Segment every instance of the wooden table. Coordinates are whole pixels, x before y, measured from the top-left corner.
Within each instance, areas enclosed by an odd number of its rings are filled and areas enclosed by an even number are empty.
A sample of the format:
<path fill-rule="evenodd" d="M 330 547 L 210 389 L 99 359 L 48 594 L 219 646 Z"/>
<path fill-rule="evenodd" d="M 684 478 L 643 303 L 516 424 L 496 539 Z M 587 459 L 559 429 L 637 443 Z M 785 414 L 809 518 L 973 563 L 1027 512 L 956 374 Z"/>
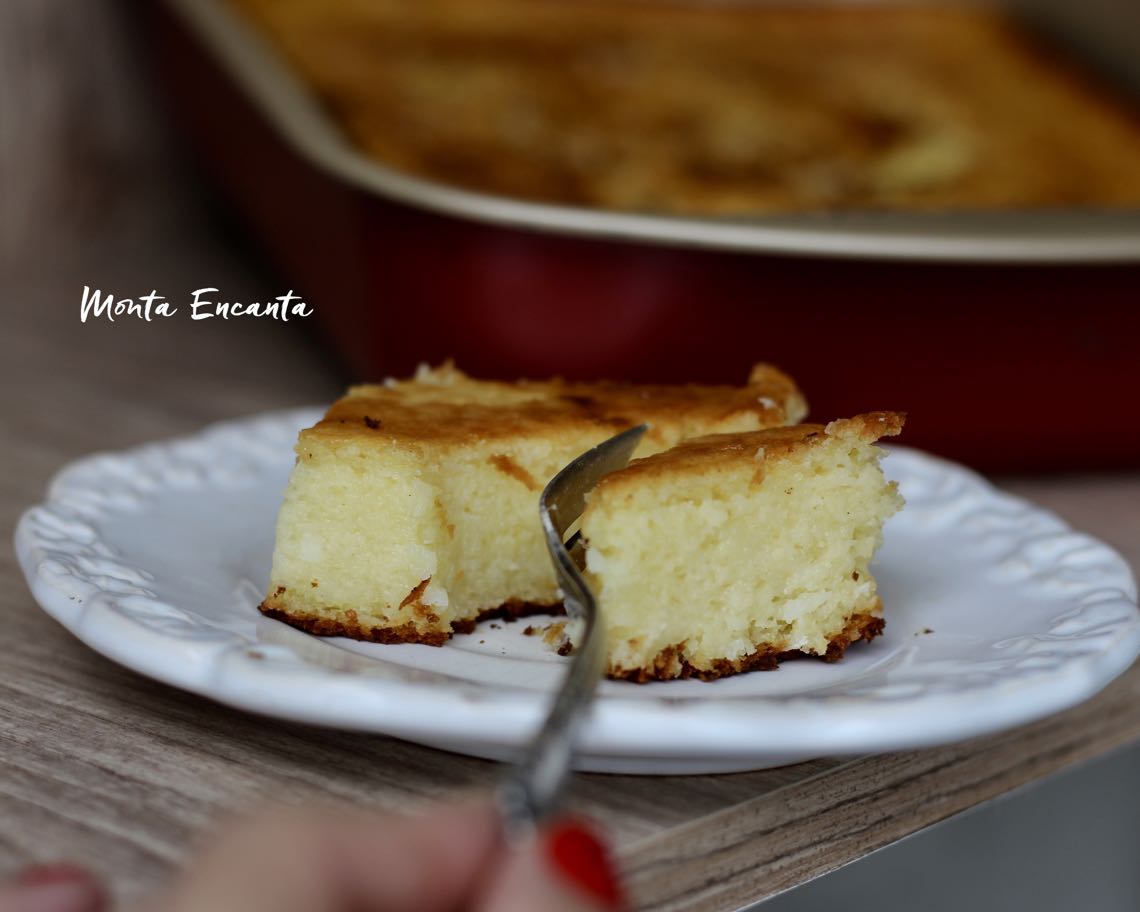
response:
<path fill-rule="evenodd" d="M 495 764 L 378 737 L 341 733 L 250 716 L 144 679 L 92 653 L 37 608 L 6 545 L 0 551 L 0 624 L 5 634 L 0 673 L 0 874 L 28 861 L 68 857 L 105 871 L 122 897 L 134 896 L 158 883 L 210 820 L 264 800 L 336 799 L 381 808 L 409 808 L 464 788 L 488 786 L 499 772 Z M 210 421 L 282 406 L 327 401 L 346 380 L 300 324 L 237 320 L 79 323 L 79 300 L 84 283 L 135 297 L 154 288 L 174 298 L 207 283 L 240 300 L 263 299 L 285 290 L 214 224 L 194 218 L 172 229 L 156 226 L 27 263 L 5 277 L 0 345 L 0 453 L 0 525 L 11 529 L 21 509 L 38 500 L 51 474 L 65 462 L 96 449 L 118 448 L 195 430 Z M 582 774 L 573 788 L 573 805 L 611 833 L 639 908 L 729 910 L 796 885 L 971 806 L 1140 737 L 1140 666 L 1081 708 L 1011 732 L 938 749 L 847 760 L 823 759 L 780 769 L 735 775 L 655 778 Z M 1004 485 L 1045 505 L 1119 548 L 1136 567 L 1140 559 L 1140 474 L 1132 475 L 1005 480 Z"/>

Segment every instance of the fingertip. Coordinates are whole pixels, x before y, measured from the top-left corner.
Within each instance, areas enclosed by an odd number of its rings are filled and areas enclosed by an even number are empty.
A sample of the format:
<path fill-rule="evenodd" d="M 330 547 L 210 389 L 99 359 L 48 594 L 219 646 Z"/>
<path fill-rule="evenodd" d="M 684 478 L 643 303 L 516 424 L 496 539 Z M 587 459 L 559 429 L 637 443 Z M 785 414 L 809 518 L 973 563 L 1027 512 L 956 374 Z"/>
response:
<path fill-rule="evenodd" d="M 463 825 L 489 833 L 497 833 L 500 826 L 499 811 L 494 801 L 484 793 L 471 792 L 459 795 L 452 801 L 429 807 L 423 811 L 422 819 L 434 822 L 443 822 L 450 826 Z"/>
<path fill-rule="evenodd" d="M 549 822 L 536 834 L 521 844 L 512 846 L 505 851 L 492 877 L 488 879 L 480 904 L 476 908 L 484 912 L 531 912 L 539 908 L 547 912 L 611 912 L 627 908 L 626 897 L 614 862 L 605 840 L 593 826 L 580 818 L 566 817 Z"/>
<path fill-rule="evenodd" d="M 107 907 L 107 898 L 103 886 L 95 875 L 83 867 L 70 863 L 33 864 L 19 871 L 8 885 L 0 889 L 0 907 L 6 912 L 100 912 Z"/>
<path fill-rule="evenodd" d="M 98 885 L 98 881 L 92 873 L 79 865 L 67 862 L 32 864 L 20 870 L 13 879 L 12 883 L 19 886 L 28 887 L 65 883 Z"/>
<path fill-rule="evenodd" d="M 384 908 L 417 910 L 453 908 L 475 892 L 500 848 L 500 821 L 494 803 L 485 795 L 427 808 L 412 816 L 356 817 L 354 826 L 339 825 L 329 842 L 339 855 L 341 876 L 351 878 L 355 895 L 372 898 L 384 897 Z"/>

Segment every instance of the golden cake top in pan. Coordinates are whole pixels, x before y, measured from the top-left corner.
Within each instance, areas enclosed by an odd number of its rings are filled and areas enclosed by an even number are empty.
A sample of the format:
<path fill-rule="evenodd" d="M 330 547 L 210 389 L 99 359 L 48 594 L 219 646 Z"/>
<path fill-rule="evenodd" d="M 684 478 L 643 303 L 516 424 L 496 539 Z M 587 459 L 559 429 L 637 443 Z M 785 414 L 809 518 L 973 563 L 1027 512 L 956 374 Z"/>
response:
<path fill-rule="evenodd" d="M 617 210 L 696 214 L 743 214 L 842 210 L 970 210 L 1140 206 L 1140 119 L 1110 94 L 1002 14 L 969 5 L 901 4 L 773 4 L 519 0 L 230 0 L 270 39 L 363 152 L 394 169 L 459 187 L 517 198 Z"/>
<path fill-rule="evenodd" d="M 651 425 L 649 439 L 665 446 L 693 432 L 688 428 L 742 430 L 800 421 L 806 412 L 805 402 L 791 378 L 765 363 L 755 365 L 745 386 L 640 385 L 605 382 L 581 383 L 558 380 L 502 382 L 472 379 L 449 363 L 437 368 L 422 367 L 413 379 L 352 387 L 315 427 L 302 433 L 301 443 L 318 438 L 327 443 L 374 443 L 381 439 L 409 446 L 422 444 L 466 446 L 480 441 L 595 429 L 606 431 L 603 437 L 647 420 Z M 664 432 L 671 438 L 656 440 Z"/>

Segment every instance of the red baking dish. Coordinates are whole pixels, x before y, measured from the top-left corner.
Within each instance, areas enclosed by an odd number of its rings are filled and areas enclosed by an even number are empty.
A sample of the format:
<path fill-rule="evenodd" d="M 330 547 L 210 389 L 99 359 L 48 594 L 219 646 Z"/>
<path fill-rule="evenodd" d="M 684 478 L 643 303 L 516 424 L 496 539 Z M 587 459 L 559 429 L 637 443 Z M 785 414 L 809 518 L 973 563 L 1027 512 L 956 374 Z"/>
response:
<path fill-rule="evenodd" d="M 483 196 L 395 174 L 354 151 L 282 67 L 214 0 L 173 0 L 145 6 L 158 67 L 174 112 L 212 177 L 223 187 L 290 281 L 304 294 L 354 374 L 362 378 L 407 374 L 420 362 L 449 358 L 475 375 L 741 382 L 753 361 L 770 360 L 797 377 L 818 420 L 882 407 L 910 412 L 905 441 L 992 471 L 1140 466 L 1140 425 L 1121 408 L 1140 391 L 1140 212 L 1000 216 L 792 217 L 754 222 L 605 213 Z"/>

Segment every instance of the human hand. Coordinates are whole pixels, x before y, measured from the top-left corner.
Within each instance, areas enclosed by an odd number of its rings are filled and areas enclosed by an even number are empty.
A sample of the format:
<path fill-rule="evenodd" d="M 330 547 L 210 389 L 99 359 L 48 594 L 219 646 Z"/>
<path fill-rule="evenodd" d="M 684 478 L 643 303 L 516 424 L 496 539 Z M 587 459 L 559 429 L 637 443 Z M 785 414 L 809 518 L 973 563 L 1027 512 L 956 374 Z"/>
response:
<path fill-rule="evenodd" d="M 276 810 L 230 826 L 212 840 L 168 888 L 143 906 L 149 912 L 396 912 L 452 912 L 460 908 L 472 912 L 595 912 L 623 908 L 622 895 L 606 852 L 595 836 L 580 823 L 564 820 L 548 826 L 527 844 L 509 851 L 501 845 L 501 819 L 489 800 L 437 809 L 414 818 L 328 810 Z M 27 892 L 16 882 L 8 894 L 0 890 L 0 912 L 98 912 L 105 907 L 99 895 L 74 890 L 53 904 L 28 905 Z"/>
<path fill-rule="evenodd" d="M 12 878 L 0 884 L 0 912 L 102 912 L 106 907 L 105 893 L 96 876 L 82 868 L 67 863 L 29 866 Z"/>

